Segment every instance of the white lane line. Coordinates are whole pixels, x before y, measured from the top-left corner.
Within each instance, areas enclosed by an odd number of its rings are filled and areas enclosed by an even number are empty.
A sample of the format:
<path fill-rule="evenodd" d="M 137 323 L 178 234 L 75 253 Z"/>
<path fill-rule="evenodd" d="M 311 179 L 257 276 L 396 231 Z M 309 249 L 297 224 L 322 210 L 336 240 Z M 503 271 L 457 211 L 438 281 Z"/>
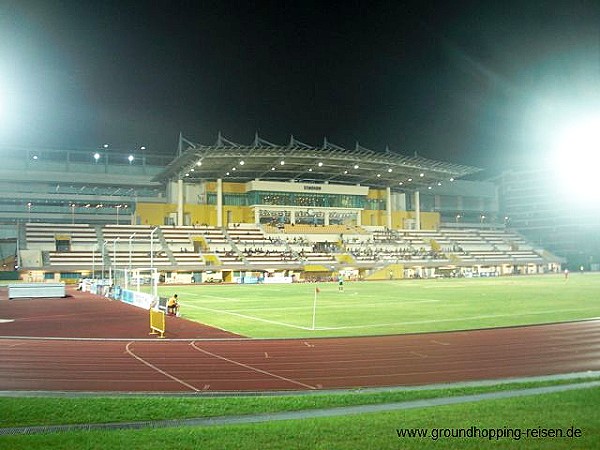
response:
<path fill-rule="evenodd" d="M 293 384 L 307 388 L 313 390 L 317 389 L 316 387 L 285 377 L 264 370 L 253 366 L 230 359 L 201 348 L 196 345 L 194 341 L 189 344 L 195 349 L 205 354 L 242 367 L 285 381 L 289 382 Z"/>
<path fill-rule="evenodd" d="M 126 350 L 128 354 L 137 360 L 154 370 L 175 381 L 196 392 L 199 392 L 200 390 L 192 385 L 170 374 L 147 361 L 133 353 L 129 346 L 135 342 L 129 342 L 126 346 Z"/>
<path fill-rule="evenodd" d="M 208 311 L 223 314 L 227 314 L 247 319 L 259 321 L 263 322 L 291 328 L 306 330 L 312 330 L 312 328 L 302 326 L 294 325 L 282 322 L 265 319 L 257 317 L 229 311 L 225 310 L 220 310 L 188 304 L 186 307 L 189 307 Z"/>

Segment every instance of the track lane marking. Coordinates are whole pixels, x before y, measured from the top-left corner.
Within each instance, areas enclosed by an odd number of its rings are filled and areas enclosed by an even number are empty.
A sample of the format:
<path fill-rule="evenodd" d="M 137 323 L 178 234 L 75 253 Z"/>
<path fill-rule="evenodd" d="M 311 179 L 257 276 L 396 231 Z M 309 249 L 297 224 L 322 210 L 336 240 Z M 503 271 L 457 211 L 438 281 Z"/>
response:
<path fill-rule="evenodd" d="M 250 370 L 264 374 L 287 382 L 313 390 L 317 389 L 317 387 L 303 383 L 302 382 L 285 377 L 267 371 L 244 363 L 239 362 L 198 347 L 195 342 L 191 342 L 189 345 L 195 349 L 205 354 Z"/>
<path fill-rule="evenodd" d="M 201 390 L 194 386 L 176 377 L 161 369 L 149 362 L 142 358 L 138 356 L 130 349 L 130 345 L 135 342 L 129 342 L 126 346 L 126 352 L 131 356 L 142 363 L 154 370 L 184 386 L 198 393 Z"/>

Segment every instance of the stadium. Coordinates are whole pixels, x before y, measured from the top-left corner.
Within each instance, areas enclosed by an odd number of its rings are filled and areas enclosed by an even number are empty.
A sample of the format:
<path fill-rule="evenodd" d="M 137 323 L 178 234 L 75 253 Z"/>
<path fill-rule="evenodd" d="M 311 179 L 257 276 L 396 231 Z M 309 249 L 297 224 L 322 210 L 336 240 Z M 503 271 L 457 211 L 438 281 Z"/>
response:
<path fill-rule="evenodd" d="M 553 384 L 558 376 L 594 384 L 600 367 L 597 355 L 600 280 L 594 239 L 556 240 L 556 218 L 550 240 L 543 227 L 517 227 L 522 219 L 510 197 L 521 178 L 508 175 L 486 181 L 478 180 L 480 168 L 355 146 L 349 150 L 325 140 L 321 145 L 308 145 L 292 137 L 287 144 L 274 144 L 256 135 L 251 144 L 237 144 L 219 134 L 213 145 L 199 144 L 180 136 L 174 156 L 151 154 L 144 147 L 132 152 L 101 146 L 96 149 L 2 148 L 4 180 L 0 196 L 3 265 L 0 310 L 1 390 L 19 395 L 30 392 L 113 395 L 195 395 L 235 404 L 229 395 L 301 400 L 307 393 L 319 405 L 389 401 L 406 395 L 406 388 L 417 386 L 439 389 L 463 383 L 466 389 L 482 389 L 480 383 Z M 180 317 L 164 315 L 166 298 L 179 294 Z M 357 390 L 375 399 L 341 400 Z M 535 211 L 539 195 L 534 194 L 530 207 Z M 594 214 L 585 226 L 593 230 Z M 24 433 L 18 426 L 6 433 Z"/>

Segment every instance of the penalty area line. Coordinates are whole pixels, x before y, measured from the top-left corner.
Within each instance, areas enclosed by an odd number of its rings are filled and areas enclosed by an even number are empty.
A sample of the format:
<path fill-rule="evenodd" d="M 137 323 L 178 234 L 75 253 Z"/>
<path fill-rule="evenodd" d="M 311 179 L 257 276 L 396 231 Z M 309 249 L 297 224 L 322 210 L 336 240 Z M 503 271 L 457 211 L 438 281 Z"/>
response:
<path fill-rule="evenodd" d="M 305 327 L 267 319 L 257 317 L 229 311 L 225 310 L 219 310 L 200 306 L 196 305 L 186 304 L 187 308 L 188 307 L 199 309 L 222 314 L 227 314 L 252 320 L 263 322 L 286 327 L 304 330 L 313 330 L 309 327 Z"/>

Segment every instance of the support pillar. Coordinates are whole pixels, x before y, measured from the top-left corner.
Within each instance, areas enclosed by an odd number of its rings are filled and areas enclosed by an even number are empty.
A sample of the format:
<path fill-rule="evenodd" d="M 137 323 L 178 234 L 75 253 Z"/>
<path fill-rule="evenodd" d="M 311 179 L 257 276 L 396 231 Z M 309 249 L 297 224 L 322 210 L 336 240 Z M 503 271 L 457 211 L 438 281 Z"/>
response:
<path fill-rule="evenodd" d="M 184 180 L 180 179 L 177 182 L 177 226 L 182 226 L 183 224 L 183 181 Z"/>
<path fill-rule="evenodd" d="M 392 209 L 391 192 L 391 188 L 388 186 L 386 189 L 386 219 L 387 217 L 386 225 L 388 229 L 392 229 Z"/>
<path fill-rule="evenodd" d="M 217 179 L 217 203 L 216 207 L 217 209 L 216 213 L 217 217 L 217 226 L 222 228 L 223 224 L 223 200 L 222 183 L 222 179 L 218 178 L 220 179 Z"/>
<path fill-rule="evenodd" d="M 415 214 L 415 222 L 416 230 L 420 230 L 421 229 L 420 202 L 420 193 L 417 189 L 414 194 Z"/>
<path fill-rule="evenodd" d="M 254 210 L 254 221 L 257 226 L 260 222 L 260 209 L 259 207 L 255 207 Z"/>

